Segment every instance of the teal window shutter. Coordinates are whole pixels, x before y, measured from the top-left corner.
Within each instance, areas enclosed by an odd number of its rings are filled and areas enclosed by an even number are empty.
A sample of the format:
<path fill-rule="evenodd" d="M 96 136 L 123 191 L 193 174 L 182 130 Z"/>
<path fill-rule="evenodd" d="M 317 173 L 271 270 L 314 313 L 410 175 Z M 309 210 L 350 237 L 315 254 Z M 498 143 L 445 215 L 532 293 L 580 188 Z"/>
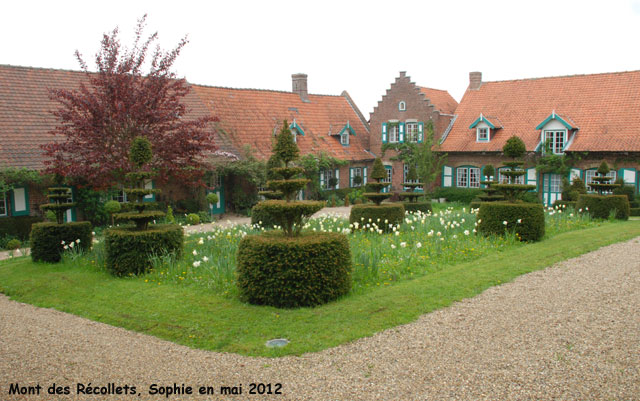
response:
<path fill-rule="evenodd" d="M 450 166 L 446 166 L 445 164 L 442 169 L 442 186 L 445 187 L 452 187 L 453 175 L 453 171 L 454 169 Z"/>
<path fill-rule="evenodd" d="M 335 169 L 334 172 L 334 176 L 336 179 L 336 185 L 334 189 L 338 189 L 340 184 L 339 173 L 339 169 Z"/>
<path fill-rule="evenodd" d="M 29 202 L 28 189 L 25 185 L 25 187 L 17 187 L 12 190 L 11 203 L 11 212 L 12 216 L 22 216 L 29 215 Z"/>
<path fill-rule="evenodd" d="M 353 182 L 354 174 L 354 170 L 353 168 L 349 168 L 349 187 L 353 187 L 354 186 Z"/>
<path fill-rule="evenodd" d="M 155 189 L 155 184 L 153 180 L 146 180 L 144 185 L 145 189 Z M 143 202 L 154 202 L 155 200 L 155 194 L 150 194 L 143 197 Z"/>
<path fill-rule="evenodd" d="M 405 142 L 404 141 L 405 131 L 405 123 L 401 122 L 399 124 L 399 138 L 398 142 L 401 143 Z"/>
<path fill-rule="evenodd" d="M 325 189 L 325 173 L 323 169 L 321 172 L 320 170 L 320 185 L 321 189 Z"/>
<path fill-rule="evenodd" d="M 423 122 L 419 122 L 418 125 L 418 142 L 421 143 L 424 141 L 424 124 Z"/>
<path fill-rule="evenodd" d="M 368 175 L 367 171 L 367 167 L 364 167 L 363 170 L 363 185 L 366 185 L 367 183 Z"/>
<path fill-rule="evenodd" d="M 388 135 L 387 124 L 386 122 L 384 123 L 382 123 L 382 143 L 387 143 L 388 139 Z"/>

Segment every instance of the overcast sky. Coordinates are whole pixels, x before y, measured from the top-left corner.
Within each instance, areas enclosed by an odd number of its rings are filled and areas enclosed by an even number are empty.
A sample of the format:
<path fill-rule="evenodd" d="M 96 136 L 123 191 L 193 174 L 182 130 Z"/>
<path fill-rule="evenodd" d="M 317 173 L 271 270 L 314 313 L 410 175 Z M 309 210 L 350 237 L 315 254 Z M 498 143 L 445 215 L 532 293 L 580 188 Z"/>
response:
<path fill-rule="evenodd" d="M 367 118 L 400 71 L 405 71 L 418 85 L 447 90 L 459 101 L 464 95 L 470 71 L 482 71 L 484 81 L 632 70 L 640 70 L 640 1 L 624 0 L 590 1 L 537 0 L 531 1 L 398 1 L 303 0 L 291 1 L 134 1 L 3 1 L 0 19 L 0 64 L 69 69 L 80 69 L 73 55 L 77 48 L 91 65 L 103 34 L 119 26 L 123 44 L 131 43 L 136 22 L 144 13 L 148 14 L 147 34 L 158 31 L 163 49 L 173 48 L 184 34 L 190 39 L 175 65 L 176 72 L 192 83 L 241 88 L 257 88 L 291 91 L 291 73 L 307 72 L 309 93 L 338 95 L 346 89 Z"/>

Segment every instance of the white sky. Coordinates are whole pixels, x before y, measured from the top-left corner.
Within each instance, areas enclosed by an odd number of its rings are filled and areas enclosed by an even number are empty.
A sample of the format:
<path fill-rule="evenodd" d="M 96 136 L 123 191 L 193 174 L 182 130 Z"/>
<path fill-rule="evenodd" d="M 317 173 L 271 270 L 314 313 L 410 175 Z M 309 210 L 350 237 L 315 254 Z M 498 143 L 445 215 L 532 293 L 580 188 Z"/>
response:
<path fill-rule="evenodd" d="M 388 1 L 311 0 L 279 1 L 187 1 L 32 1 L 4 1 L 0 9 L 0 64 L 70 69 L 80 69 L 73 55 L 77 48 L 91 65 L 103 34 L 119 25 L 122 44 L 130 44 L 137 19 L 148 12 L 146 35 L 158 31 L 162 48 L 169 50 L 187 33 L 189 41 L 175 65 L 175 71 L 193 83 L 242 88 L 255 88 L 291 91 L 291 73 L 308 73 L 309 93 L 338 95 L 346 89 L 367 118 L 400 71 L 405 71 L 418 85 L 447 90 L 459 101 L 467 88 L 469 71 L 482 71 L 484 81 L 631 70 L 640 70 L 640 0 L 574 1 L 555 0 L 513 1 L 398 0 Z"/>

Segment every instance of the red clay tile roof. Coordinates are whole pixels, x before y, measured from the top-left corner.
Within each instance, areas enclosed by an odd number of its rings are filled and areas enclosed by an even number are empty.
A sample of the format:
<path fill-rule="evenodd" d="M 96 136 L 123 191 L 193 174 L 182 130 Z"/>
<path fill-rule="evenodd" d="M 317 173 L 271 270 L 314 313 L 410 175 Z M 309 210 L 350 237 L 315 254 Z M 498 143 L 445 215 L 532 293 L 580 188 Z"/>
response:
<path fill-rule="evenodd" d="M 50 113 L 58 108 L 58 103 L 49 99 L 48 88 L 57 88 L 76 89 L 86 78 L 83 72 L 40 68 L 0 65 L 0 167 L 11 167 L 33 169 L 38 170 L 44 167 L 41 145 L 52 142 L 55 138 L 49 133 L 57 123 L 56 118 Z M 183 99 L 189 111 L 188 116 L 195 118 L 208 115 L 209 111 L 193 91 Z M 224 138 L 216 138 L 215 142 L 221 150 L 237 153 L 236 148 Z"/>
<path fill-rule="evenodd" d="M 218 124 L 220 136 L 226 136 L 239 149 L 247 145 L 252 147 L 257 158 L 265 160 L 271 155 L 272 140 L 275 133 L 279 132 L 284 119 L 291 123 L 295 120 L 304 132 L 304 136 L 298 135 L 297 142 L 302 154 L 317 153 L 323 151 L 336 158 L 344 160 L 372 160 L 373 156 L 365 150 L 369 145 L 368 125 L 360 119 L 356 110 L 351 105 L 345 96 L 308 95 L 309 102 L 303 102 L 297 93 L 266 90 L 225 88 L 194 85 L 195 92 L 209 109 L 211 114 L 216 116 L 222 121 Z M 355 132 L 355 136 L 350 136 L 350 146 L 342 146 L 336 134 L 343 129 L 348 122 Z"/>
<path fill-rule="evenodd" d="M 500 151 L 509 137 L 516 135 L 523 139 L 528 150 L 533 152 L 540 141 L 540 131 L 535 128 L 554 112 L 579 129 L 567 151 L 640 151 L 640 71 L 624 72 L 490 82 L 483 82 L 478 90 L 467 90 L 456 111 L 457 118 L 441 147 L 442 152 L 457 152 Z M 468 128 L 481 114 L 498 117 L 504 128 L 496 131 L 489 143 L 476 143 L 476 130 Z"/>
<path fill-rule="evenodd" d="M 455 111 L 459 103 L 445 90 L 441 90 L 423 87 L 418 87 L 425 96 L 435 107 L 435 109 L 445 114 L 454 114 Z"/>

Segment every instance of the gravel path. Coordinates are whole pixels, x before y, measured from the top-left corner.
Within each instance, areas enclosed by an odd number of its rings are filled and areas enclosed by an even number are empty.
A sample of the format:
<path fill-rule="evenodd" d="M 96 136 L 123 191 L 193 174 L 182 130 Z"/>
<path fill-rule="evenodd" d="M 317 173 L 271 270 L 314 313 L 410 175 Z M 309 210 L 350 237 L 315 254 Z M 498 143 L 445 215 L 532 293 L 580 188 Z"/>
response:
<path fill-rule="evenodd" d="M 140 399 L 163 400 L 164 396 L 147 394 L 150 384 L 168 385 L 185 383 L 193 386 L 210 385 L 215 387 L 243 385 L 243 396 L 204 396 L 170 397 L 181 400 L 248 399 L 249 383 L 282 383 L 283 396 L 262 396 L 266 399 L 349 400 L 640 400 L 640 237 L 631 241 L 610 246 L 490 289 L 476 297 L 421 317 L 417 321 L 342 346 L 316 353 L 277 359 L 253 358 L 197 350 L 59 312 L 14 302 L 0 295 L 0 399 L 66 399 L 60 396 L 20 397 L 6 395 L 10 383 L 51 385 L 70 385 L 75 393 L 75 382 L 104 386 L 109 383 L 135 385 L 141 397 L 110 396 L 84 396 L 77 399 Z"/>

